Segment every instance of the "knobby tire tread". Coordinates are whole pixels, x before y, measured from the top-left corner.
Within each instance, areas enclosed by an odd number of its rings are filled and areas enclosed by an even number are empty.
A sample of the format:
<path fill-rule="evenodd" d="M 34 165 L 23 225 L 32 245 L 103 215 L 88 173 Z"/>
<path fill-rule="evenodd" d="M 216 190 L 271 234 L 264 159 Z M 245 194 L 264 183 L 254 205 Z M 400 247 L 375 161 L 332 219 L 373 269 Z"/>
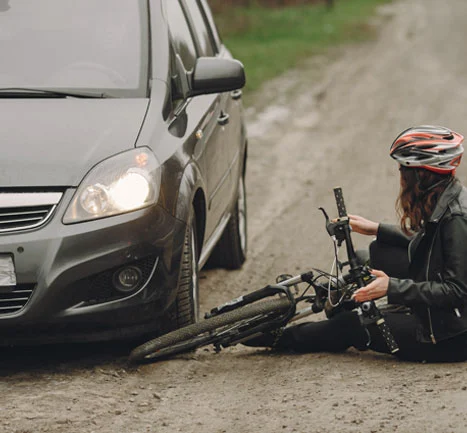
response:
<path fill-rule="evenodd" d="M 278 299 L 268 300 L 250 304 L 184 327 L 173 331 L 151 340 L 139 346 L 132 351 L 129 357 L 130 361 L 135 362 L 142 362 L 149 359 L 154 360 L 160 357 L 164 357 L 180 353 L 207 345 L 211 342 L 214 337 L 212 336 L 192 342 L 189 341 L 205 333 L 214 331 L 218 328 L 234 324 L 261 314 L 266 314 L 274 312 L 281 313 L 285 312 L 290 306 L 290 300 L 286 298 L 280 298 Z M 175 345 L 174 351 L 164 350 L 163 355 L 158 355 L 157 352 Z"/>

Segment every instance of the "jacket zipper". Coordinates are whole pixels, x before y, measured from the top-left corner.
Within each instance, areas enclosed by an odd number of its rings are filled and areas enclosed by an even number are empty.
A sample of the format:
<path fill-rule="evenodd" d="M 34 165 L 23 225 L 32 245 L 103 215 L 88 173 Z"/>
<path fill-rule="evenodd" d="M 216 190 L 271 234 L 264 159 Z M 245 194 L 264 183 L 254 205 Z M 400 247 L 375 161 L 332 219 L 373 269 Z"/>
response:
<path fill-rule="evenodd" d="M 429 322 L 430 332 L 430 337 L 433 344 L 436 344 L 437 342 L 435 337 L 434 334 L 432 322 L 431 313 L 430 307 L 428 305 L 427 309 Z M 426 279 L 428 282 L 429 278 L 429 269 L 431 261 L 431 256 L 437 231 L 437 229 L 435 234 L 434 234 L 432 242 L 430 247 L 427 266 L 426 275 Z"/>
<path fill-rule="evenodd" d="M 437 344 L 437 342 L 434 335 L 432 324 L 431 315 L 431 311 L 429 307 L 427 307 L 428 315 L 429 319 L 430 331 L 430 337 L 433 344 Z"/>
<path fill-rule="evenodd" d="M 431 316 L 431 312 L 430 307 L 427 307 L 428 316 L 429 320 L 430 332 L 430 337 L 433 344 L 437 344 L 436 337 L 435 339 L 433 328 Z M 433 237 L 433 239 L 430 248 L 426 273 L 426 279 L 428 282 L 429 276 L 429 268 L 431 260 L 431 256 L 434 244 L 435 239 L 438 229 Z M 454 311 L 457 317 L 461 317 L 461 314 L 458 308 L 454 308 Z M 445 281 L 444 280 L 439 272 L 438 274 L 441 282 Z"/>

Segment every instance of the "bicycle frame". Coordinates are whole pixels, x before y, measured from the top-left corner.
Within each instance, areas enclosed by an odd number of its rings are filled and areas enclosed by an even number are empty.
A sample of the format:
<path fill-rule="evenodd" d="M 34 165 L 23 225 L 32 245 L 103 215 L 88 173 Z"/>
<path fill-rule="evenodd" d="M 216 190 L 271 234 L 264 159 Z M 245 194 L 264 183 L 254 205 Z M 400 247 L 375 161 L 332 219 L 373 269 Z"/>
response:
<path fill-rule="evenodd" d="M 339 285 L 348 286 L 353 286 L 357 289 L 365 286 L 371 277 L 368 269 L 359 263 L 353 244 L 351 236 L 351 229 L 345 206 L 341 188 L 334 188 L 335 196 L 339 217 L 331 222 L 324 208 L 320 208 L 325 217 L 327 232 L 339 247 L 345 242 L 348 260 L 345 264 L 338 262 L 338 269 L 349 265 L 349 274 L 343 274 L 340 280 L 338 275 L 332 276 L 316 269 L 320 273 L 318 277 L 325 275 L 329 278 L 330 285 L 326 288 L 316 282 L 315 274 L 311 271 L 285 279 L 274 285 L 270 285 L 244 296 L 240 297 L 213 309 L 205 318 L 211 317 L 270 296 L 279 295 L 286 296 L 290 301 L 291 307 L 287 313 L 276 318 L 267 323 L 262 323 L 239 333 L 235 339 L 229 341 L 225 339 L 223 345 L 232 345 L 258 334 L 287 324 L 324 310 L 326 301 L 329 297 L 332 283 L 334 290 L 339 291 Z M 371 324 L 376 324 L 380 329 L 391 353 L 397 352 L 399 348 L 374 301 L 368 301 L 360 304 L 354 303 L 362 324 L 365 327 Z M 289 288 L 301 283 L 307 283 L 314 288 L 316 294 L 310 295 L 294 296 Z M 304 301 L 310 303 L 309 307 L 296 311 L 296 303 Z M 345 298 L 349 300 L 351 293 L 343 295 L 336 306 L 340 306 Z"/>

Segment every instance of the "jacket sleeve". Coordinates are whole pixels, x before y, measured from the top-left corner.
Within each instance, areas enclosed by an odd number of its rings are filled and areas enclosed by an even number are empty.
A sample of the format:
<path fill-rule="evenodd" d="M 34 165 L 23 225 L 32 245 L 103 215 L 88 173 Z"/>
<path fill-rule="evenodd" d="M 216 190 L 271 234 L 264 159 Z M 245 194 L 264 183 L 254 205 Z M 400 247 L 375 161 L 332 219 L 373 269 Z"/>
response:
<path fill-rule="evenodd" d="M 463 306 L 467 301 L 467 267 L 464 263 L 467 256 L 467 220 L 464 216 L 456 215 L 442 222 L 440 227 L 441 247 L 442 260 L 443 266 L 435 280 L 418 282 L 412 280 L 391 278 L 388 287 L 388 302 L 410 306 L 422 305 L 433 306 L 440 308 L 454 308 Z"/>
<path fill-rule="evenodd" d="M 383 223 L 380 223 L 378 227 L 377 236 L 377 240 L 386 244 L 396 246 L 403 247 L 407 248 L 410 242 L 411 238 L 403 233 L 401 229 L 397 226 Z"/>

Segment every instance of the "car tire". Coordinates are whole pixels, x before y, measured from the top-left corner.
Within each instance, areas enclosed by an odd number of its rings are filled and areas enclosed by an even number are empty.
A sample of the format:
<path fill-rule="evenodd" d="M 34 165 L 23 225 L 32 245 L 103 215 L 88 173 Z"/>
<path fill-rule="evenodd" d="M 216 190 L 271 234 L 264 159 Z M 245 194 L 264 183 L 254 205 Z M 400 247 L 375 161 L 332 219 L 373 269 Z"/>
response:
<path fill-rule="evenodd" d="M 242 175 L 239 180 L 236 204 L 234 210 L 224 231 L 210 258 L 210 266 L 219 267 L 230 269 L 240 269 L 246 259 L 247 251 L 247 213 L 246 196 L 245 179 Z"/>
<path fill-rule="evenodd" d="M 193 209 L 192 211 L 185 232 L 181 261 L 177 296 L 171 312 L 171 329 L 180 328 L 199 321 L 199 283 L 198 260 L 198 248 L 196 232 L 196 217 Z"/>

